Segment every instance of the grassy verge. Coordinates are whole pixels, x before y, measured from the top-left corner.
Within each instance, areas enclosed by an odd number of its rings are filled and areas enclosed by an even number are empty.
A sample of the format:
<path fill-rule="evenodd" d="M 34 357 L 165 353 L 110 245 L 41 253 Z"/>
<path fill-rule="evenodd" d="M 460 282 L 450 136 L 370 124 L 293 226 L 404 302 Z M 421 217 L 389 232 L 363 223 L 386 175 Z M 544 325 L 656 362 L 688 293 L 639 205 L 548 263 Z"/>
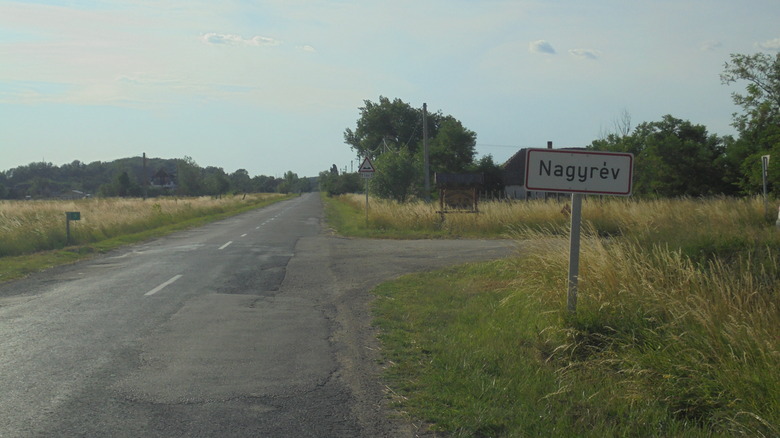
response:
<path fill-rule="evenodd" d="M 514 225 L 515 238 L 523 241 L 525 250 L 515 258 L 405 277 L 376 288 L 375 321 L 381 332 L 388 384 L 399 409 L 455 436 L 745 436 L 780 437 L 780 275 L 778 230 L 764 222 L 761 205 L 751 200 L 683 200 L 591 205 L 582 246 L 578 312 L 572 315 L 565 312 L 568 245 L 557 226 Z"/>
<path fill-rule="evenodd" d="M 412 202 L 403 205 L 393 201 L 370 198 L 367 216 L 364 195 L 344 195 L 330 198 L 323 195 L 328 222 L 339 234 L 358 237 L 405 239 L 470 238 L 503 238 L 521 218 L 526 222 L 537 221 L 541 224 L 557 224 L 563 227 L 568 219 L 560 212 L 562 204 L 552 201 L 545 203 L 535 203 L 531 209 L 529 204 L 520 203 L 512 204 L 496 202 L 481 204 L 479 214 L 448 214 L 443 218 L 437 211 L 439 207 L 437 203 Z"/>
<path fill-rule="evenodd" d="M 629 297 L 615 303 L 583 293 L 581 301 L 587 301 L 574 317 L 563 314 L 565 290 L 554 276 L 535 285 L 516 283 L 526 269 L 538 269 L 542 266 L 516 261 L 502 261 L 450 269 L 431 274 L 409 276 L 376 289 L 375 315 L 386 357 L 386 376 L 398 408 L 454 436 L 778 436 L 780 429 L 777 341 L 777 309 L 754 313 L 735 310 L 731 316 L 711 322 L 699 304 L 700 294 L 691 301 L 681 295 L 669 302 L 634 303 Z M 771 308 L 777 294 L 754 304 Z"/>
<path fill-rule="evenodd" d="M 287 199 L 292 196 L 274 195 L 249 195 L 245 197 L 232 197 L 220 199 L 196 198 L 135 200 L 121 199 L 108 199 L 76 201 L 4 202 L 0 206 L 0 234 L 3 238 L 0 249 L 0 281 L 6 281 L 58 265 L 72 262 L 125 245 L 161 236 L 185 229 L 195 227 Z M 64 211 L 82 211 L 82 221 L 71 223 L 71 243 L 66 242 Z"/>

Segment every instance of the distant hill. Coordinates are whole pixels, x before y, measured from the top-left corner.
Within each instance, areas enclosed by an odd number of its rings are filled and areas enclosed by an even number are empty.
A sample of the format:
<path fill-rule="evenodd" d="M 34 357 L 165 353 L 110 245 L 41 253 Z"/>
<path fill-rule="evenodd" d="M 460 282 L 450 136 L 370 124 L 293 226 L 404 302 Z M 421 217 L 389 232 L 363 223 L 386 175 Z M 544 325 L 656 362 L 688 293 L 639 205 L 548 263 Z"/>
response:
<path fill-rule="evenodd" d="M 246 170 L 240 169 L 231 174 L 224 173 L 224 169 L 210 166 L 203 169 L 187 157 L 181 159 L 147 158 L 145 169 L 143 157 L 129 157 L 107 162 L 97 161 L 87 164 L 77 160 L 59 167 L 47 162 L 37 162 L 0 172 L 0 199 L 22 199 L 75 198 L 97 196 L 135 196 L 184 195 L 188 196 L 217 195 L 233 192 L 291 192 L 308 191 L 317 185 L 307 178 L 298 178 L 293 172 L 287 172 L 284 178 L 261 176 L 250 177 Z"/>

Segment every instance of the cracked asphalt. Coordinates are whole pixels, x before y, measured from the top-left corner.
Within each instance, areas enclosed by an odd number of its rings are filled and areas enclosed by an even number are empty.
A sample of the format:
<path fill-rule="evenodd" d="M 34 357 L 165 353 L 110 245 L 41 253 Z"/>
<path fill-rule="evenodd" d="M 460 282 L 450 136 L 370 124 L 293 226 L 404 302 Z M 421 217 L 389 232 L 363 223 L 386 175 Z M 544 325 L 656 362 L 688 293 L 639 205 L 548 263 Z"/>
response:
<path fill-rule="evenodd" d="M 379 347 L 369 314 L 370 290 L 379 283 L 405 274 L 467 262 L 505 257 L 516 251 L 513 243 L 500 240 L 427 240 L 401 241 L 341 238 L 331 234 L 323 223 L 323 208 L 318 194 L 310 194 L 199 228 L 112 252 L 81 263 L 55 268 L 25 279 L 0 285 L 0 437 L 86 436 L 207 437 L 217 436 L 312 437 L 413 437 L 419 434 L 415 425 L 392 411 L 380 380 Z"/>

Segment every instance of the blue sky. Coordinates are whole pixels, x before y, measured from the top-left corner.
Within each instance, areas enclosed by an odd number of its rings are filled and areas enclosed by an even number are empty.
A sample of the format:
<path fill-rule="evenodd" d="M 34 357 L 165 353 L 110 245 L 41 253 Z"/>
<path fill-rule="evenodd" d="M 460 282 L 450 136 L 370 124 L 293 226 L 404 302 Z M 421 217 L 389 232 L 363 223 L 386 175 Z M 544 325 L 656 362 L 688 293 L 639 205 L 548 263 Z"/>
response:
<path fill-rule="evenodd" d="M 230 173 L 242 167 L 252 175 L 280 176 L 289 169 L 301 176 L 313 176 L 335 164 L 342 168 L 359 165 L 343 138 L 345 127 L 354 128 L 364 99 L 376 102 L 381 95 L 452 115 L 477 134 L 477 155 L 491 154 L 499 163 L 522 147 L 544 147 L 549 139 L 558 147 L 583 146 L 611 131 L 623 112 L 631 116 L 632 124 L 659 120 L 666 114 L 706 126 L 711 134 L 733 134 L 731 93 L 744 91 L 744 84 L 724 86 L 718 77 L 731 53 L 777 53 L 780 49 L 780 0 L 536 1 L 512 0 L 335 0 L 208 1 L 204 0 L 0 1 L 0 171 L 42 160 L 60 165 L 76 160 L 87 163 L 141 155 L 165 158 L 191 157 L 202 166 L 218 166 Z"/>

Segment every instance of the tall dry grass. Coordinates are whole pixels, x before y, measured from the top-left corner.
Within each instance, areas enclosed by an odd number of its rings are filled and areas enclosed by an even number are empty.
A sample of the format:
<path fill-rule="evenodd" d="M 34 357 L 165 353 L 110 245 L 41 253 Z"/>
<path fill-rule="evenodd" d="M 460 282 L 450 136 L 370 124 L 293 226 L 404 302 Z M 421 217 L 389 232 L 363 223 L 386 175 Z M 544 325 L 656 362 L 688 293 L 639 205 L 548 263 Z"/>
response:
<path fill-rule="evenodd" d="M 561 391 L 551 398 L 562 398 L 571 389 L 583 390 L 582 383 L 592 379 L 592 396 L 617 412 L 623 406 L 666 405 L 672 417 L 718 431 L 753 436 L 778 436 L 780 429 L 780 341 L 780 263 L 777 258 L 779 231 L 752 217 L 764 215 L 762 209 L 754 209 L 752 203 L 717 201 L 712 202 L 716 212 L 697 200 L 689 210 L 670 208 L 670 203 L 651 204 L 634 223 L 643 225 L 645 230 L 625 230 L 629 237 L 604 239 L 591 227 L 582 242 L 578 307 L 576 315 L 563 315 L 563 320 L 541 330 L 540 347 L 559 368 Z M 543 231 L 526 229 L 518 231 L 517 238 L 531 241 L 533 246 L 519 262 L 517 285 L 524 301 L 530 293 L 547 309 L 565 309 L 565 274 L 569 254 L 565 239 Z M 727 243 L 723 258 L 716 251 L 700 259 L 686 255 L 680 247 L 691 246 L 684 239 L 698 242 L 703 234 L 716 233 L 715 239 L 733 240 L 736 235 L 761 236 L 776 235 L 767 241 L 754 242 L 738 251 Z M 649 236 L 661 236 L 665 230 L 672 235 L 649 245 Z M 519 297 L 506 299 L 507 304 Z"/>
<path fill-rule="evenodd" d="M 27 254 L 38 251 L 62 248 L 67 244 L 65 211 L 80 211 L 82 220 L 70 222 L 71 234 L 71 244 L 83 244 L 163 226 L 205 215 L 217 214 L 252 205 L 278 195 L 274 194 L 256 194 L 244 196 L 216 198 L 207 197 L 191 198 L 156 198 L 152 199 L 102 198 L 62 201 L 0 201 L 0 257 Z"/>
<path fill-rule="evenodd" d="M 425 232 L 434 234 L 499 237 L 510 230 L 514 224 L 537 224 L 541 226 L 557 225 L 561 231 L 567 222 L 567 216 L 561 213 L 564 204 L 555 201 L 513 202 L 487 202 L 479 205 L 479 213 L 453 213 L 442 215 L 437 212 L 440 210 L 438 202 L 426 203 L 420 200 L 403 203 L 384 199 L 370 198 L 368 212 L 368 227 L 375 230 Z M 339 196 L 339 201 L 346 203 L 365 214 L 365 195 L 352 194 Z"/>
<path fill-rule="evenodd" d="M 772 237 L 764 217 L 763 203 L 760 198 L 738 198 L 636 200 L 632 198 L 608 197 L 586 197 L 583 203 L 583 221 L 591 225 L 598 234 L 604 236 L 629 235 L 647 244 L 660 241 L 689 242 L 696 248 L 684 249 L 690 256 L 696 251 L 702 251 L 702 255 L 734 249 L 739 250 L 749 243 Z M 570 226 L 565 207 L 569 204 L 568 199 L 556 199 L 508 202 L 482 202 L 478 214 L 457 213 L 440 215 L 438 202 L 428 203 L 420 201 L 403 203 L 371 197 L 369 201 L 368 229 L 426 232 L 443 234 L 498 237 L 510 234 L 517 227 L 551 231 L 560 234 L 567 234 Z M 348 204 L 364 217 L 366 204 L 364 195 L 353 194 L 339 196 L 338 201 Z"/>

